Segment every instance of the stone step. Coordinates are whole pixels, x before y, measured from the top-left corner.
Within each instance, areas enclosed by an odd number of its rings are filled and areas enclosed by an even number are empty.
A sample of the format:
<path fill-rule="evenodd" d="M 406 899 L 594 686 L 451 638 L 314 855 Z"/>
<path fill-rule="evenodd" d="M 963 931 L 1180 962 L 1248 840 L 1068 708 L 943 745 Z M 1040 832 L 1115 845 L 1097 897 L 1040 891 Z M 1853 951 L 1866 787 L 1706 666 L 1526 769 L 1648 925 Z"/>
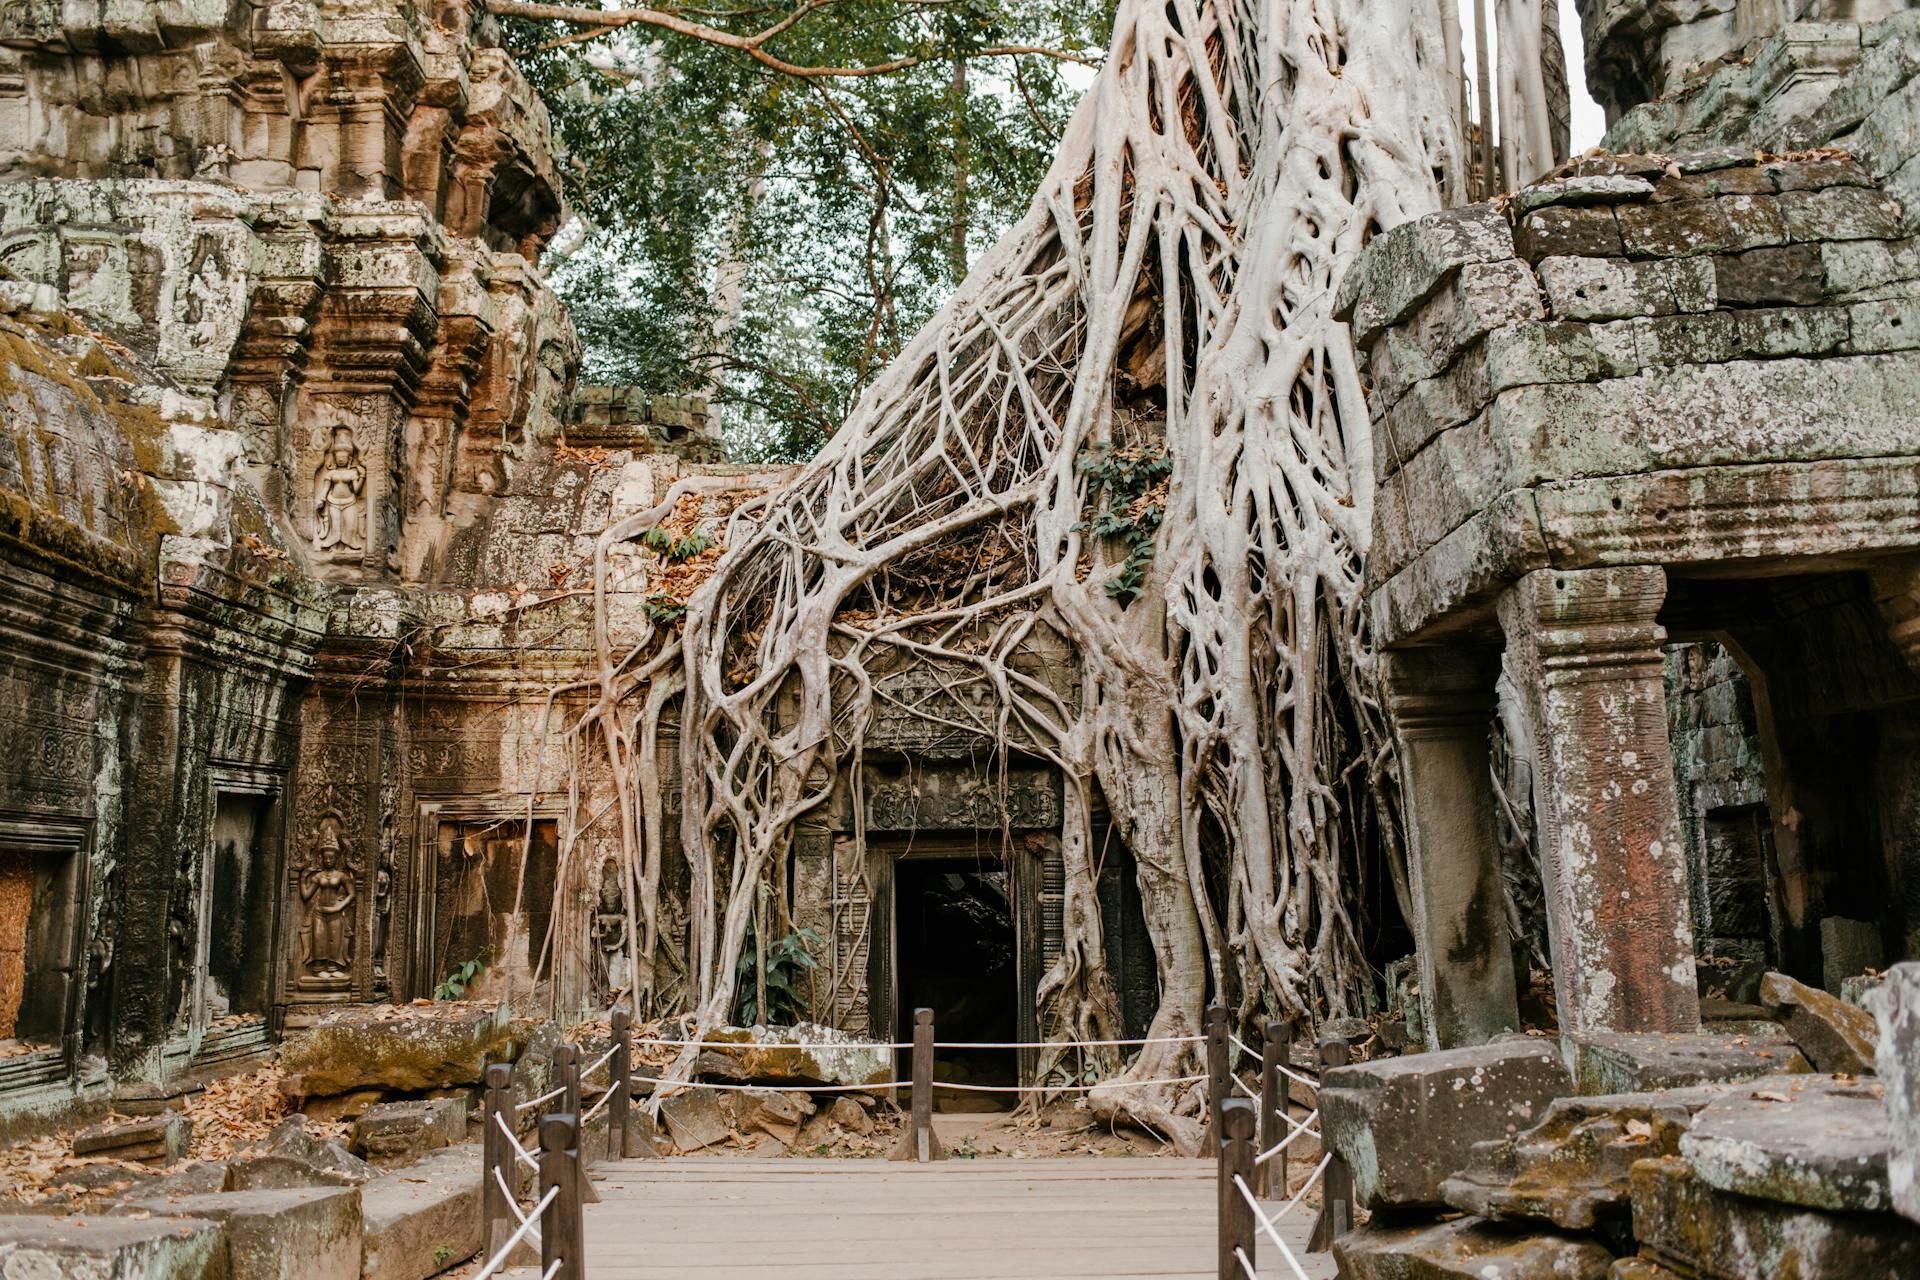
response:
<path fill-rule="evenodd" d="M 204 1219 L 158 1218 L 136 1220 L 120 1218 L 74 1218 L 34 1214 L 0 1215 L 0 1274 L 9 1277 L 136 1277 L 140 1280 L 229 1280 L 227 1233 L 221 1223 Z"/>
<path fill-rule="evenodd" d="M 483 1230 L 479 1151 L 469 1146 L 444 1151 L 361 1186 L 364 1233 L 363 1280 L 424 1280 L 474 1256 L 481 1249 Z"/>

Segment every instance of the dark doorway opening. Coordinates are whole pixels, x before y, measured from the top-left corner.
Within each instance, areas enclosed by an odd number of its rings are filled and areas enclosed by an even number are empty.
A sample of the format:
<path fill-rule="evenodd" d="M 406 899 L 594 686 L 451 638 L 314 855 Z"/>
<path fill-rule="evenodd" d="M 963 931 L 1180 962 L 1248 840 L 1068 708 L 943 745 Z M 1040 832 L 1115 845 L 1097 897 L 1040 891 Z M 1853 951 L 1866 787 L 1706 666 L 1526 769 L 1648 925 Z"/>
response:
<path fill-rule="evenodd" d="M 207 916 L 207 1016 L 212 1020 L 241 1015 L 264 1015 L 267 1007 L 272 925 L 272 877 L 267 874 L 260 854 L 261 836 L 271 799 L 263 796 L 221 793 L 216 796 Z"/>
<path fill-rule="evenodd" d="M 897 973 L 896 1031 L 902 1043 L 911 1040 L 914 1009 L 933 1009 L 938 1041 L 1008 1043 L 1019 1039 L 1017 950 L 1010 882 L 1004 862 L 980 858 L 905 858 L 895 866 Z M 1011 1049 L 942 1049 L 935 1053 L 935 1080 L 981 1085 L 1018 1084 L 1018 1053 Z M 935 1089 L 936 1107 L 945 1111 L 1007 1109 L 1018 1095 Z"/>

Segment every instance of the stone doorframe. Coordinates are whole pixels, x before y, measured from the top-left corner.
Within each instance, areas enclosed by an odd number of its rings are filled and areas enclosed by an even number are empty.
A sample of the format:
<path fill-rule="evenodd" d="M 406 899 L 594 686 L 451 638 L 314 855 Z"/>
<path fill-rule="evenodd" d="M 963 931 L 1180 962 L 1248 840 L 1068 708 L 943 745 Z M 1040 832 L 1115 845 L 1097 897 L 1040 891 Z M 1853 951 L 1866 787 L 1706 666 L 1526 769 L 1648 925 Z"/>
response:
<path fill-rule="evenodd" d="M 1017 1040 L 1031 1043 L 1039 1040 L 1038 986 L 1042 973 L 1040 898 L 1044 860 L 1041 850 L 1017 836 L 1002 850 L 986 851 L 969 832 L 867 832 L 865 853 L 872 903 L 873 940 L 869 948 L 868 970 L 870 1019 L 875 1039 L 892 1042 L 899 1029 L 897 913 L 894 866 L 902 860 L 976 859 L 1004 863 L 1009 873 L 1008 889 L 1015 940 L 1015 987 Z M 1018 1070 L 1022 1083 L 1031 1083 L 1040 1063 L 1038 1048 L 1018 1051 Z M 896 1051 L 896 1063 L 902 1072 L 909 1066 L 906 1051 Z M 936 1022 L 936 1039 L 945 1038 Z"/>
<path fill-rule="evenodd" d="M 82 1047 L 86 983 L 92 960 L 85 948 L 92 879 L 93 820 L 61 815 L 26 814 L 16 811 L 0 813 L 0 850 L 32 856 L 50 854 L 62 860 L 62 895 L 70 913 L 67 919 L 55 922 L 65 942 L 60 950 L 66 961 L 65 990 L 61 995 L 61 1038 L 57 1068 L 22 1059 L 19 1067 L 0 1071 L 0 1088 L 22 1087 L 70 1077 L 77 1071 Z"/>
<path fill-rule="evenodd" d="M 265 801 L 254 834 L 253 850 L 272 889 L 268 963 L 269 972 L 267 1040 L 278 1036 L 286 1003 L 287 959 L 284 933 L 286 891 L 284 858 L 287 815 L 285 769 L 251 764 L 212 762 L 210 766 L 200 830 L 203 836 L 198 858 L 198 888 L 195 905 L 195 940 L 188 997 L 189 1019 L 185 1040 L 188 1059 L 200 1055 L 208 1027 L 207 994 L 215 849 L 215 823 L 221 795 L 251 797 Z"/>
<path fill-rule="evenodd" d="M 565 817 L 564 804 L 552 801 L 530 805 L 526 796 L 501 795 L 422 800 L 416 804 L 411 866 L 402 873 L 408 877 L 411 900 L 410 918 L 405 922 L 411 933 L 406 946 L 396 948 L 391 932 L 400 922 L 391 920 L 386 945 L 401 972 L 390 973 L 389 988 L 395 1002 L 430 996 L 443 975 L 434 973 L 433 946 L 437 922 L 436 882 L 439 852 L 439 827 L 444 823 L 510 823 L 550 821 L 558 822 Z"/>

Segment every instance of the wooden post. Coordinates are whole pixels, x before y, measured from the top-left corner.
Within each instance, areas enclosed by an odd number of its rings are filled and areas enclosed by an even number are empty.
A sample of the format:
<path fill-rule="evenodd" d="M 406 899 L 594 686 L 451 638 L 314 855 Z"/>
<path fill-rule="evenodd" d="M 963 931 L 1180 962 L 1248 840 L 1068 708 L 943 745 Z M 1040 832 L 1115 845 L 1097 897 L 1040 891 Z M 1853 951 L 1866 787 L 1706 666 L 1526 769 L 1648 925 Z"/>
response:
<path fill-rule="evenodd" d="M 1219 1121 L 1221 1104 L 1229 1097 L 1227 1078 L 1229 1069 L 1228 1048 L 1228 1016 L 1224 1005 L 1213 1004 L 1206 1007 L 1203 1024 L 1206 1038 L 1206 1056 L 1208 1080 L 1207 1118 L 1201 1156 L 1216 1156 L 1220 1149 Z"/>
<path fill-rule="evenodd" d="M 553 1084 L 563 1087 L 564 1091 L 557 1106 L 549 1108 L 549 1112 L 563 1112 L 577 1117 L 580 1113 L 580 1078 L 577 1047 L 563 1040 L 554 1048 L 551 1059 Z"/>
<path fill-rule="evenodd" d="M 912 1058 L 912 1083 L 909 1122 L 900 1142 L 890 1156 L 892 1160 L 926 1162 L 944 1159 L 944 1152 L 931 1122 L 934 1043 L 933 1010 L 919 1007 L 915 1012 Z"/>
<path fill-rule="evenodd" d="M 631 1067 L 632 1015 L 624 1009 L 615 1009 L 611 1016 L 613 1054 L 610 1064 L 610 1082 L 611 1098 L 609 1102 L 608 1159 L 622 1159 L 650 1153 L 642 1152 L 632 1125 L 632 1072 Z"/>
<path fill-rule="evenodd" d="M 518 1186 L 518 1168 L 507 1135 L 500 1127 L 502 1119 L 510 1130 L 517 1121 L 517 1109 L 512 1084 L 512 1067 L 504 1062 L 487 1066 L 483 1111 L 483 1146 L 482 1181 L 484 1233 L 487 1256 L 492 1257 L 506 1241 L 510 1219 L 505 1188 Z"/>
<path fill-rule="evenodd" d="M 1243 1273 L 1236 1252 L 1244 1252 L 1250 1264 L 1255 1254 L 1253 1207 L 1235 1184 L 1236 1177 L 1251 1188 L 1256 1122 L 1254 1103 L 1248 1099 L 1232 1098 L 1224 1100 L 1215 1113 L 1215 1126 L 1222 1134 L 1217 1164 L 1218 1214 L 1218 1280 L 1241 1280 Z"/>
<path fill-rule="evenodd" d="M 1351 1173 L 1344 1161 L 1336 1154 L 1327 1163 L 1322 1186 L 1322 1206 L 1309 1242 L 1309 1252 L 1323 1252 L 1330 1249 L 1334 1241 L 1351 1230 L 1353 1189 Z M 1341 1038 L 1321 1041 L 1319 1048 L 1322 1089 L 1329 1071 L 1348 1064 L 1350 1046 Z M 1324 1117 L 1321 1124 L 1322 1135 L 1326 1132 Z"/>
<path fill-rule="evenodd" d="M 1285 1118 L 1290 1114 L 1288 1081 L 1281 1068 L 1288 1064 L 1292 1038 L 1292 1023 L 1288 1021 L 1270 1021 L 1264 1026 L 1258 1144 L 1261 1154 L 1271 1150 L 1292 1132 Z M 1254 1184 L 1257 1194 L 1264 1198 L 1274 1194 L 1275 1185 L 1283 1198 L 1288 1192 L 1287 1153 L 1283 1151 L 1256 1167 Z"/>
<path fill-rule="evenodd" d="M 582 1207 L 578 1192 L 582 1179 L 578 1148 L 577 1113 L 549 1113 L 540 1125 L 540 1198 L 544 1199 L 549 1191 L 557 1187 L 559 1192 L 543 1214 L 540 1222 L 542 1275 L 558 1280 L 585 1280 L 586 1271 L 583 1244 Z M 557 1261 L 560 1270 L 551 1271 Z"/>

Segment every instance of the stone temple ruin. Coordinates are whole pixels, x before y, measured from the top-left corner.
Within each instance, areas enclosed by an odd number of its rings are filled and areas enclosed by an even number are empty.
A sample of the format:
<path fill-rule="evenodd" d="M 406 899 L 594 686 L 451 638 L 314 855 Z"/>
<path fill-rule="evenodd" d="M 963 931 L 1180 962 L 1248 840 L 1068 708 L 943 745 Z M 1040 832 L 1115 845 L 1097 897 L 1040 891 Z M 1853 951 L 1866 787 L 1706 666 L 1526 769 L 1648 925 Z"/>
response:
<path fill-rule="evenodd" d="M 1920 933 L 1920 16 L 1880 3 L 1665 5 L 1623 0 L 1582 6 L 1590 80 L 1611 116 L 1608 145 L 1506 195 L 1385 232 L 1349 272 L 1338 303 L 1367 362 L 1379 485 L 1369 585 L 1406 793 L 1412 976 L 1363 1063 L 1325 1080 L 1326 1129 L 1373 1220 L 1339 1247 L 1347 1273 L 1591 1277 L 1900 1274 L 1919 1265 Z M 547 1014 L 584 1017 L 634 982 L 609 833 L 563 821 L 604 798 L 572 791 L 559 738 L 601 657 L 588 571 L 601 530 L 701 475 L 764 491 L 781 473 L 727 464 L 706 402 L 579 384 L 580 347 L 536 260 L 565 217 L 544 111 L 474 6 L 393 0 L 178 3 L 6 7 L 0 23 L 0 743 L 0 1133 L 178 1095 L 335 1013 L 426 999 L 467 960 Z M 983 766 L 980 735 L 904 713 L 880 723 L 860 764 L 793 848 L 790 914 L 821 939 L 808 1014 L 853 1035 L 893 1036 L 917 1004 L 948 1007 L 958 1039 L 1034 1041 L 1044 1034 L 1034 992 L 1061 945 L 1060 778 L 1040 761 Z M 1130 856 L 1117 847 L 1098 885 L 1126 1034 L 1143 1032 L 1158 994 Z M 606 616 L 615 645 L 674 602 L 661 557 L 617 544 Z M 1070 690 L 1071 655 L 1038 639 L 1021 658 L 1037 684 Z M 911 668 L 886 676 L 893 706 L 951 696 Z M 659 927 L 683 934 L 687 868 L 668 866 Z M 986 1079 L 1032 1079 L 1033 1051 L 969 1065 Z M 717 532 L 728 505 L 689 513 Z"/>

